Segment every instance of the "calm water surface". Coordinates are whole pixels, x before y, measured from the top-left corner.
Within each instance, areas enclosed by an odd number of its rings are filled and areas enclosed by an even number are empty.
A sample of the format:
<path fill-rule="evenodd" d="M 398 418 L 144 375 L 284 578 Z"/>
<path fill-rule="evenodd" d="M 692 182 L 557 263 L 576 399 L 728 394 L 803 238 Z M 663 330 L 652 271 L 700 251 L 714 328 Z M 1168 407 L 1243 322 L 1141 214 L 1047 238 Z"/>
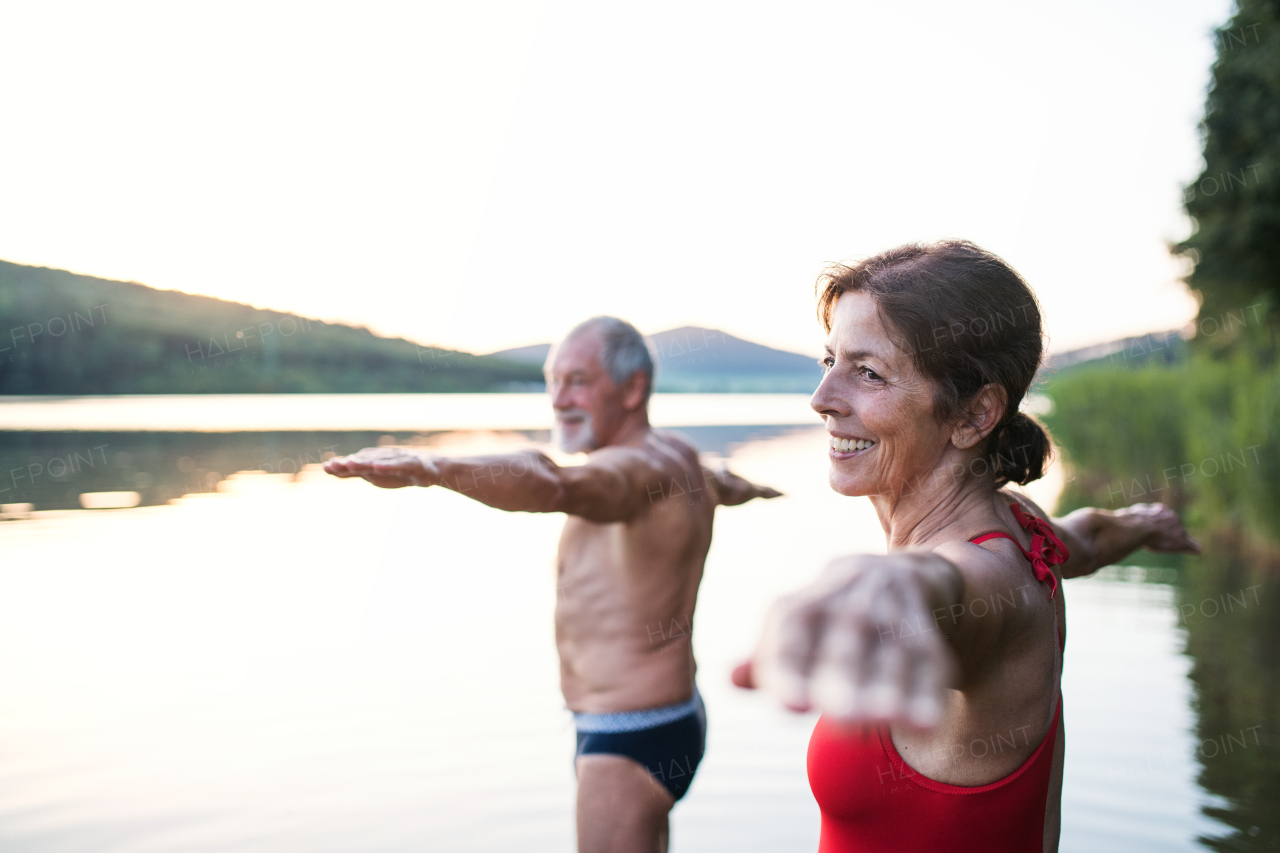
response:
<path fill-rule="evenodd" d="M 304 455 L 348 451 L 380 437 L 376 423 L 370 433 L 128 434 L 90 423 L 91 432 L 0 433 L 0 455 L 42 462 L 90 441 L 103 447 L 101 468 L 30 483 L 36 515 L 0 525 L 0 849 L 23 853 L 175 851 L 571 851 L 574 731 L 559 692 L 551 618 L 555 595 L 552 560 L 561 517 L 499 513 L 444 490 L 385 491 L 324 476 Z M 882 533 L 867 503 L 837 497 L 825 487 L 825 436 L 819 428 L 791 425 L 714 427 L 714 397 L 687 432 L 713 455 L 727 458 L 736 472 L 786 491 L 784 499 L 720 510 L 695 625 L 695 644 L 710 721 L 708 753 L 690 793 L 673 812 L 673 850 L 816 850 L 818 816 L 804 774 L 804 751 L 815 717 L 790 714 L 727 684 L 729 667 L 751 649 L 768 601 L 810 578 L 827 558 L 849 550 L 883 551 Z M 1202 850 L 1196 836 L 1225 834 L 1200 808 L 1230 805 L 1197 785 L 1204 734 L 1197 729 L 1185 620 L 1169 573 L 1131 569 L 1066 584 L 1070 626 L 1064 686 L 1068 738 L 1062 848 L 1067 851 Z M 408 431 L 384 426 L 394 439 L 465 452 L 546 441 L 545 432 Z M 146 483 L 150 507 L 100 511 L 61 510 L 78 488 Z"/>

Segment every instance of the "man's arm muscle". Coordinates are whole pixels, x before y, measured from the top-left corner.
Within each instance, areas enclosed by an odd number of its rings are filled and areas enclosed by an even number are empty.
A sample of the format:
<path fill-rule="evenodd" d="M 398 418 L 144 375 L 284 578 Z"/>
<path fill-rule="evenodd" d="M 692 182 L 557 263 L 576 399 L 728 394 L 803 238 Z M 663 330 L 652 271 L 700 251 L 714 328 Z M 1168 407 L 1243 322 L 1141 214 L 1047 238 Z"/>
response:
<path fill-rule="evenodd" d="M 339 477 L 361 477 L 383 487 L 442 486 L 500 510 L 534 512 L 566 512 L 601 524 L 626 520 L 664 495 L 664 481 L 683 476 L 678 464 L 649 448 L 614 447 L 598 451 L 582 466 L 559 466 L 543 453 L 532 450 L 482 456 L 451 458 L 391 448 L 372 448 L 326 463 L 325 470 Z"/>

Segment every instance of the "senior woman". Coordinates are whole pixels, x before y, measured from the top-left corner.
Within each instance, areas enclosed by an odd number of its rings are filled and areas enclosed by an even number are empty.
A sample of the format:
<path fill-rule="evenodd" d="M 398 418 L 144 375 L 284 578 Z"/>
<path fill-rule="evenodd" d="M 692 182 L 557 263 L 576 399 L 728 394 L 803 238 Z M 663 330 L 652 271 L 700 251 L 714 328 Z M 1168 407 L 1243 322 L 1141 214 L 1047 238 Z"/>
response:
<path fill-rule="evenodd" d="M 869 496 L 886 534 L 888 555 L 854 555 L 835 560 L 814 584 L 775 605 L 754 661 L 734 673 L 740 686 L 762 683 L 793 709 L 822 708 L 808 748 L 808 778 L 822 813 L 820 851 L 1048 851 L 1057 850 L 1064 741 L 1061 676 L 1066 627 L 1062 579 L 1089 574 L 1143 547 L 1162 552 L 1199 552 L 1173 512 L 1158 504 L 1111 511 L 1084 508 L 1057 520 L 1005 485 L 1041 478 L 1051 445 L 1043 428 L 1019 409 L 1041 360 L 1043 340 L 1039 306 L 1028 285 L 1003 260 L 966 241 L 899 247 L 850 266 L 834 266 L 820 280 L 819 314 L 827 331 L 825 376 L 810 402 L 830 432 L 830 486 L 844 496 Z"/>

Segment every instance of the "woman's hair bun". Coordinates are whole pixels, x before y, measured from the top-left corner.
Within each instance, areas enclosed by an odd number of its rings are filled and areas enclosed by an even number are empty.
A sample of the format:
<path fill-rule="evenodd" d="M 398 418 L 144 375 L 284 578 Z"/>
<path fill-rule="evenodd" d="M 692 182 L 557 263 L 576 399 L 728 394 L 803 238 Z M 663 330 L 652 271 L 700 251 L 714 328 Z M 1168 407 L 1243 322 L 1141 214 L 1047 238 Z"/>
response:
<path fill-rule="evenodd" d="M 1034 418 L 1019 410 L 997 427 L 988 438 L 987 455 L 997 486 L 1010 482 L 1025 485 L 1043 476 L 1045 466 L 1051 454 L 1051 441 L 1047 432 Z"/>

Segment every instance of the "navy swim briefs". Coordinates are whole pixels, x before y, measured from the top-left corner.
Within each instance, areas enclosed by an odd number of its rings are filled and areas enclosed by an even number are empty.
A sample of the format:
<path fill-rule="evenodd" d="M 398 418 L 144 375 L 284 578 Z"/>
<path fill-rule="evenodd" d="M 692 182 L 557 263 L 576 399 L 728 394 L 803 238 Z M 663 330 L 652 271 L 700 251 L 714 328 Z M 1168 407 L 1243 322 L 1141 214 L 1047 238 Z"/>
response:
<path fill-rule="evenodd" d="M 590 754 L 611 754 L 629 758 L 641 765 L 677 800 L 683 797 L 704 754 L 707 724 L 705 708 L 697 689 L 687 702 L 652 709 L 602 714 L 574 713 L 577 741 L 575 757 Z"/>

